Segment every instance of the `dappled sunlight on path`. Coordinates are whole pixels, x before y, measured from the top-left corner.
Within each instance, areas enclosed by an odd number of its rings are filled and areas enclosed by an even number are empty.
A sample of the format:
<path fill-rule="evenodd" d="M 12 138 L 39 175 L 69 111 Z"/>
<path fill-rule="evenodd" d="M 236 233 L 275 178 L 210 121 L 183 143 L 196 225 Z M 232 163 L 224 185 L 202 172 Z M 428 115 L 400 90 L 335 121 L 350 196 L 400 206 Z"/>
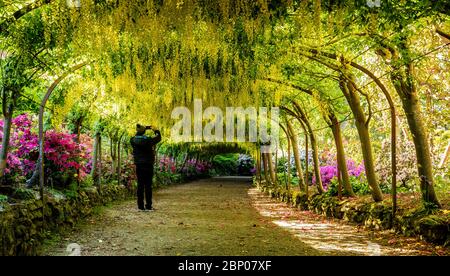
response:
<path fill-rule="evenodd" d="M 384 236 L 378 232 L 372 233 L 338 220 L 329 219 L 311 212 L 301 211 L 266 196 L 251 186 L 250 180 L 235 178 L 218 178 L 196 181 L 181 185 L 177 185 L 156 191 L 154 201 L 157 212 L 145 213 L 137 211 L 135 200 L 125 201 L 99 210 L 97 214 L 86 219 L 74 228 L 48 241 L 41 251 L 40 255 L 67 255 L 67 247 L 71 244 L 79 245 L 81 255 L 132 255 L 165 256 L 276 256 L 295 255 L 299 256 L 324 255 L 426 255 L 441 254 L 429 248 L 435 247 L 411 238 L 401 238 L 391 234 Z"/>
<path fill-rule="evenodd" d="M 286 229 L 303 242 L 316 249 L 327 252 L 331 255 L 339 254 L 358 255 L 420 255 L 420 253 L 414 249 L 381 245 L 371 239 L 369 232 L 357 226 L 346 223 L 336 219 L 332 219 L 307 211 L 302 211 L 271 198 L 261 192 L 257 188 L 253 188 L 248 191 L 249 196 L 252 198 L 254 207 L 258 210 L 260 214 L 271 219 L 274 224 Z"/>

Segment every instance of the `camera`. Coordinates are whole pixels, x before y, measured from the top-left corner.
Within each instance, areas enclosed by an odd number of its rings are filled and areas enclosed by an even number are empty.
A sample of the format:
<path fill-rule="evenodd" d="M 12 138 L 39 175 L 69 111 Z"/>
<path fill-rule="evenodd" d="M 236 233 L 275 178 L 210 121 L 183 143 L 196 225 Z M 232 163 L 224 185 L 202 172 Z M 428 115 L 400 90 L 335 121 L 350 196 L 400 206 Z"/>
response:
<path fill-rule="evenodd" d="M 151 130 L 152 128 L 152 126 L 146 126 L 145 129 L 147 130 Z"/>

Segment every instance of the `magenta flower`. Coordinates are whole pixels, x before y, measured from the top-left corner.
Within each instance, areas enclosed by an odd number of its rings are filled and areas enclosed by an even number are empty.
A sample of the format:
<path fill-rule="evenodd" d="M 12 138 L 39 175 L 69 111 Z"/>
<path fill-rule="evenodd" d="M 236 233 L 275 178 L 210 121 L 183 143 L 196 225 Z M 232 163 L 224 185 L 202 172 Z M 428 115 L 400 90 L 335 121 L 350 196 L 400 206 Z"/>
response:
<path fill-rule="evenodd" d="M 22 114 L 12 120 L 12 131 L 10 141 L 10 150 L 8 156 L 6 174 L 16 173 L 26 175 L 30 173 L 34 170 L 38 155 L 39 145 L 38 136 L 31 130 L 33 122 L 28 114 Z M 88 164 L 90 160 L 91 147 L 84 143 L 75 143 L 76 135 L 49 130 L 46 134 L 44 148 L 45 159 L 51 166 L 62 172 L 72 169 L 82 169 L 85 173 L 89 172 L 90 168 Z M 91 138 L 81 136 L 85 141 Z M 2 120 L 0 126 L 4 126 Z"/>
<path fill-rule="evenodd" d="M 330 184 L 333 178 L 337 177 L 337 164 L 335 160 L 333 160 L 330 165 L 321 166 L 320 169 L 321 179 L 325 190 L 327 190 L 328 185 Z M 347 169 L 350 176 L 361 177 L 363 176 L 365 172 L 364 166 L 363 162 L 357 166 L 355 161 L 351 159 L 348 159 L 346 163 L 347 165 Z M 314 175 L 313 174 L 312 183 L 315 184 L 316 180 Z"/>

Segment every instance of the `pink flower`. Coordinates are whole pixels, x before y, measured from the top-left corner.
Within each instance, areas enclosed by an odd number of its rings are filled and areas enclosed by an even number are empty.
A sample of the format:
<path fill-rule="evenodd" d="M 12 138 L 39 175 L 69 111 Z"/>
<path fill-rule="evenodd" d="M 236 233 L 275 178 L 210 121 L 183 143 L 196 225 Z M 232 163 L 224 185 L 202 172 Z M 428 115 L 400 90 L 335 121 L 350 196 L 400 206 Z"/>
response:
<path fill-rule="evenodd" d="M 46 162 L 50 162 L 57 170 L 64 171 L 71 169 L 85 169 L 87 173 L 91 167 L 86 165 L 90 162 L 91 156 L 92 139 L 86 135 L 81 135 L 82 144 L 74 142 L 77 135 L 50 130 L 46 134 L 44 146 L 44 151 Z M 39 143 L 37 134 L 33 133 L 31 129 L 33 123 L 30 117 L 26 114 L 22 114 L 12 120 L 13 125 L 10 142 L 10 148 L 7 161 L 8 167 L 6 171 L 7 174 L 14 173 L 19 173 L 25 175 L 31 173 L 34 169 L 39 149 Z M 0 126 L 4 126 L 2 120 Z"/>

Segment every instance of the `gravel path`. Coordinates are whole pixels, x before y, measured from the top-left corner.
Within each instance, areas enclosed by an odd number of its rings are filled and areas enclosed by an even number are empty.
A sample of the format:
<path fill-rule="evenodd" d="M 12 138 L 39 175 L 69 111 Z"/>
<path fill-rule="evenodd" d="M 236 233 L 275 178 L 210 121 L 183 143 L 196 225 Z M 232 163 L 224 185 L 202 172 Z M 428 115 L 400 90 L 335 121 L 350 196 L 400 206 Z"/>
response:
<path fill-rule="evenodd" d="M 154 196 L 154 205 L 157 211 L 146 213 L 136 211 L 136 201 L 128 201 L 105 208 L 97 215 L 93 216 L 70 231 L 46 243 L 42 249 L 41 255 L 68 255 L 67 249 L 69 245 L 75 243 L 79 245 L 81 255 L 160 255 L 181 256 L 198 255 L 202 256 L 247 255 L 323 255 L 320 251 L 305 244 L 293 236 L 286 230 L 271 223 L 270 219 L 260 215 L 253 206 L 248 191 L 251 187 L 251 183 L 243 179 L 228 178 L 203 180 L 181 185 L 169 187 L 156 192 Z"/>
<path fill-rule="evenodd" d="M 423 255 L 411 246 L 402 246 L 395 243 L 390 244 L 393 236 L 384 236 L 380 238 L 360 228 L 340 221 L 332 220 L 307 212 L 300 211 L 270 198 L 253 188 L 247 178 L 218 178 L 198 181 L 170 187 L 157 191 L 154 196 L 154 205 L 157 211 L 145 213 L 137 211 L 135 201 L 128 201 L 102 208 L 97 215 L 92 216 L 72 229 L 45 242 L 41 249 L 41 255 L 67 255 L 71 254 L 92 255 L 217 256 L 235 255 L 239 256 L 329 255 Z M 404 242 L 410 245 L 414 240 Z"/>

